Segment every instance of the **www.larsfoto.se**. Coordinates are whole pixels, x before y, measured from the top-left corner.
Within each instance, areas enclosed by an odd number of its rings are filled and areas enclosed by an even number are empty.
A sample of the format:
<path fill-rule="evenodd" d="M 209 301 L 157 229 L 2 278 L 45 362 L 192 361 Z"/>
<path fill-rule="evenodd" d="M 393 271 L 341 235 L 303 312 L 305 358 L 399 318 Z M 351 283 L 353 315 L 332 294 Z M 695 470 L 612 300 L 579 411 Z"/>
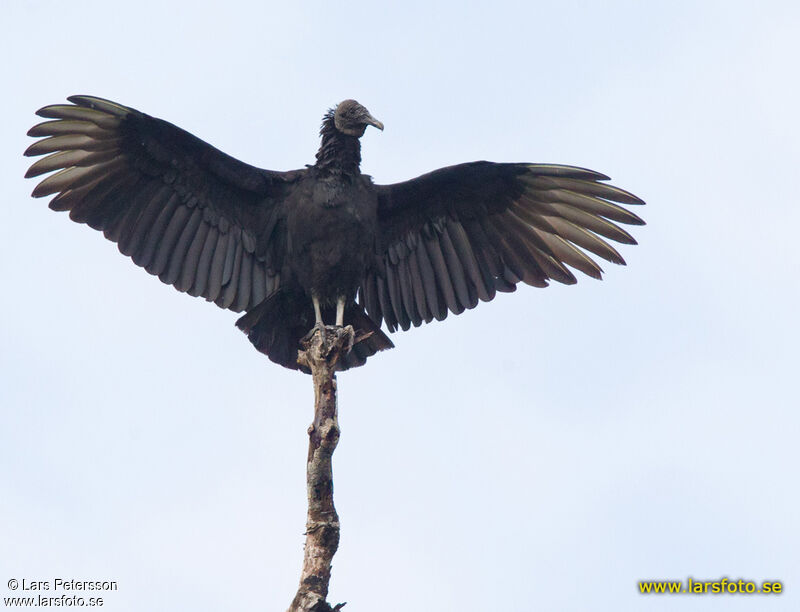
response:
<path fill-rule="evenodd" d="M 701 581 L 689 578 L 685 581 L 643 581 L 637 582 L 640 594 L 765 594 L 779 594 L 783 592 L 783 583 L 779 581 L 764 581 L 760 583 L 742 579 L 732 581 L 726 578 L 713 581 Z"/>

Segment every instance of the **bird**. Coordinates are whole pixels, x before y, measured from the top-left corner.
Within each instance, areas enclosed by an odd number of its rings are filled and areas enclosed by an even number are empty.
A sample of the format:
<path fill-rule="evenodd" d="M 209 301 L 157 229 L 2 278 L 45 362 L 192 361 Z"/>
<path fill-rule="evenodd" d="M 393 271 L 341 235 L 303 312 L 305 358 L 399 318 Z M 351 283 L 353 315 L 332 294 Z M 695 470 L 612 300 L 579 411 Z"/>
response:
<path fill-rule="evenodd" d="M 265 170 L 239 161 L 173 124 L 110 100 L 82 94 L 36 111 L 45 120 L 31 128 L 27 134 L 38 139 L 23 154 L 42 157 L 30 166 L 25 178 L 45 176 L 32 191 L 33 198 L 52 196 L 49 207 L 100 231 L 139 266 L 179 290 L 243 315 L 235 322 L 259 351 L 287 369 L 309 371 L 298 362 L 301 340 L 327 323 L 354 328 L 352 345 L 336 366 L 341 371 L 363 365 L 370 356 L 394 346 L 382 327 L 392 332 L 457 315 L 504 292 L 513 292 L 520 283 L 544 288 L 552 281 L 571 285 L 577 280 L 573 270 L 601 280 L 603 271 L 591 255 L 624 266 L 624 259 L 609 241 L 633 245 L 637 242 L 621 225 L 644 225 L 644 221 L 626 206 L 645 204 L 640 198 L 609 183 L 609 176 L 584 168 L 555 164 L 476 161 L 444 167 L 404 182 L 382 185 L 360 171 L 361 138 L 369 126 L 382 131 L 385 125 L 354 99 L 344 100 L 324 113 L 320 133 L 321 141 L 314 165 L 290 171 Z"/>

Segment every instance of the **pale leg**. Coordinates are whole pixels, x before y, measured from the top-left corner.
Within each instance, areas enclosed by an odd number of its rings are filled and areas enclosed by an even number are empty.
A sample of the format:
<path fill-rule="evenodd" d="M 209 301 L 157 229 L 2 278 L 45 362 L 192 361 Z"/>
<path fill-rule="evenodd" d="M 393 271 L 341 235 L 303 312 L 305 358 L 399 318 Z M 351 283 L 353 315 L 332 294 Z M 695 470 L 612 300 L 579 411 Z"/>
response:
<path fill-rule="evenodd" d="M 337 299 L 336 322 L 336 326 L 343 327 L 343 323 L 345 304 L 345 296 L 341 296 Z"/>
<path fill-rule="evenodd" d="M 322 319 L 320 304 L 319 300 L 316 296 L 312 296 L 312 301 L 315 313 L 316 321 L 316 325 L 324 327 L 324 323 Z"/>

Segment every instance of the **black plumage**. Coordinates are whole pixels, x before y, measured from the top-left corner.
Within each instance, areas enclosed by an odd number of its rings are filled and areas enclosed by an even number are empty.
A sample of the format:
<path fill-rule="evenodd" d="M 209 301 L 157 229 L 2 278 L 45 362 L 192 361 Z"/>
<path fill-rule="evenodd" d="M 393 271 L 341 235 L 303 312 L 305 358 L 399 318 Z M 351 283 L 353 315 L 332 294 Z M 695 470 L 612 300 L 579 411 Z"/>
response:
<path fill-rule="evenodd" d="M 325 115 L 315 165 L 287 172 L 266 171 L 240 162 L 172 124 L 95 96 L 72 96 L 69 104 L 46 106 L 36 113 L 51 120 L 33 126 L 28 135 L 42 138 L 27 148 L 27 156 L 47 155 L 30 166 L 26 178 L 58 171 L 41 181 L 33 191 L 35 198 L 57 194 L 50 203 L 51 209 L 69 211 L 71 218 L 101 231 L 138 265 L 180 291 L 203 297 L 221 307 L 245 313 L 237 323 L 259 350 L 284 367 L 296 369 L 300 339 L 322 321 L 354 325 L 358 340 L 341 364 L 341 370 L 363 364 L 370 355 L 394 345 L 379 328 L 384 321 L 391 332 L 458 314 L 502 292 L 514 291 L 519 282 L 543 288 L 551 279 L 568 285 L 577 281 L 570 268 L 600 279 L 602 270 L 586 252 L 620 265 L 625 261 L 606 239 L 631 245 L 636 242 L 619 224 L 644 224 L 640 218 L 621 205 L 644 204 L 638 197 L 605 183 L 609 177 L 583 168 L 545 164 L 474 162 L 447 167 L 399 184 L 377 185 L 360 172 L 360 138 L 368 125 L 384 128 L 361 104 L 347 99 Z"/>

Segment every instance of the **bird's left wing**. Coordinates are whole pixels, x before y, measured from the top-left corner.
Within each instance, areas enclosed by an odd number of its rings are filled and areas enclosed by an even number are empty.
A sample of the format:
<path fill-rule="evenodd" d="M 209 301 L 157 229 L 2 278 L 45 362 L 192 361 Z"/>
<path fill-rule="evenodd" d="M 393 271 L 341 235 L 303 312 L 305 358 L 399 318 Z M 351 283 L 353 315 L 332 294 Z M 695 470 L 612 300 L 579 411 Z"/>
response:
<path fill-rule="evenodd" d="M 621 256 L 605 239 L 636 245 L 634 238 L 617 224 L 644 224 L 638 216 L 618 204 L 644 204 L 635 195 L 605 183 L 607 176 L 581 168 L 548 164 L 496 163 L 480 161 L 443 168 L 408 181 L 391 185 L 378 185 L 379 242 L 377 267 L 367 275 L 361 288 L 361 299 L 374 321 L 385 320 L 390 330 L 446 318 L 448 312 L 460 313 L 494 297 L 497 291 L 513 291 L 519 282 L 545 288 L 549 279 L 570 285 L 577 280 L 567 266 L 599 279 L 603 270 L 583 251 L 589 252 L 614 263 L 625 264 Z"/>
<path fill-rule="evenodd" d="M 258 304 L 277 287 L 285 240 L 281 233 L 281 203 L 300 171 L 283 173 L 264 170 L 240 162 L 174 125 L 111 101 L 88 96 L 71 96 L 68 104 L 46 106 L 36 113 L 51 120 L 35 125 L 28 135 L 42 138 L 27 148 L 26 156 L 47 155 L 32 165 L 25 177 L 33 177 L 59 170 L 39 183 L 32 193 L 35 198 L 57 194 L 49 204 L 53 210 L 70 211 L 70 218 L 101 231 L 137 264 L 179 290 L 214 302 L 221 307 L 240 312 Z"/>

